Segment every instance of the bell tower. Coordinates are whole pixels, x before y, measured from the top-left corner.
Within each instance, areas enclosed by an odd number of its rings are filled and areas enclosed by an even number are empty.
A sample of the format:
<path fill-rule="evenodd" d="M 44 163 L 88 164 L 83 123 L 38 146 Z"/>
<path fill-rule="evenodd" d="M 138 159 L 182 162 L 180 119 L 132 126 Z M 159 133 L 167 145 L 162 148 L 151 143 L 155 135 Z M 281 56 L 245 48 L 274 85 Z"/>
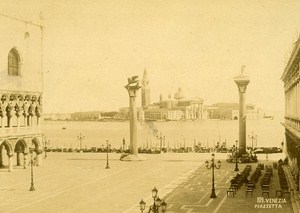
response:
<path fill-rule="evenodd" d="M 144 71 L 142 82 L 142 90 L 141 94 L 142 98 L 141 97 L 142 103 L 142 107 L 143 109 L 147 109 L 150 104 L 150 92 L 148 76 L 147 71 L 145 68 Z"/>

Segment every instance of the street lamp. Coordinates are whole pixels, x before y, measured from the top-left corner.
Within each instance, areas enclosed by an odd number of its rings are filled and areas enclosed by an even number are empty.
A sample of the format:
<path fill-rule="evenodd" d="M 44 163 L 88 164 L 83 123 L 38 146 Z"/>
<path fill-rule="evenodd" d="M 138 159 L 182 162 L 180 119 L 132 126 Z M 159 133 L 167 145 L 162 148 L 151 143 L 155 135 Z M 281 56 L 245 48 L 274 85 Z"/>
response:
<path fill-rule="evenodd" d="M 123 138 L 123 152 L 125 152 L 125 138 Z"/>
<path fill-rule="evenodd" d="M 212 155 L 212 159 L 210 165 L 208 161 L 205 162 L 207 169 L 212 169 L 212 191 L 210 197 L 211 198 L 217 198 L 216 193 L 215 195 L 214 180 L 215 182 L 214 177 L 214 169 L 220 169 L 221 165 L 221 161 L 218 161 L 216 165 L 215 162 L 214 156 L 215 158 L 215 156 L 214 152 Z"/>
<path fill-rule="evenodd" d="M 257 135 L 254 136 L 253 134 L 253 130 L 252 132 L 252 136 L 248 135 L 248 138 L 251 139 L 252 143 L 251 151 L 251 155 L 252 155 L 253 149 L 253 140 L 255 140 L 256 144 L 257 147 Z"/>
<path fill-rule="evenodd" d="M 233 171 L 239 171 L 237 157 L 238 145 L 238 141 L 236 140 L 235 154 L 235 161 L 236 165 L 235 166 L 235 170 Z"/>
<path fill-rule="evenodd" d="M 160 153 L 162 153 L 162 142 L 163 136 L 162 138 L 162 133 L 160 131 L 160 136 L 158 137 L 157 135 L 157 137 L 160 141 Z"/>
<path fill-rule="evenodd" d="M 283 153 L 284 141 L 281 142 L 282 149 L 282 153 Z"/>
<path fill-rule="evenodd" d="M 156 187 L 155 186 L 152 190 L 152 196 L 154 200 L 153 204 L 149 207 L 149 209 L 148 213 L 155 213 L 166 212 L 167 207 L 167 203 L 163 200 L 160 199 L 157 195 L 158 191 Z M 146 206 L 146 202 L 142 200 L 139 202 L 141 213 L 145 210 Z"/>
<path fill-rule="evenodd" d="M 30 191 L 35 191 L 34 183 L 33 176 L 33 149 L 35 148 L 31 148 L 30 152 L 31 156 L 31 162 L 30 160 L 31 168 L 31 186 L 29 190 Z"/>
<path fill-rule="evenodd" d="M 111 168 L 109 167 L 108 154 L 108 149 L 109 147 L 108 140 L 106 140 L 107 146 L 107 158 L 106 169 L 107 169 Z"/>
<path fill-rule="evenodd" d="M 82 152 L 82 140 L 84 140 L 85 136 L 82 136 L 80 132 L 80 136 L 77 136 L 77 138 L 80 142 L 80 152 Z"/>
<path fill-rule="evenodd" d="M 44 157 L 46 160 L 47 156 L 47 144 L 50 145 L 50 140 L 48 140 L 46 141 L 45 139 L 44 144 L 44 149 L 45 155 Z"/>

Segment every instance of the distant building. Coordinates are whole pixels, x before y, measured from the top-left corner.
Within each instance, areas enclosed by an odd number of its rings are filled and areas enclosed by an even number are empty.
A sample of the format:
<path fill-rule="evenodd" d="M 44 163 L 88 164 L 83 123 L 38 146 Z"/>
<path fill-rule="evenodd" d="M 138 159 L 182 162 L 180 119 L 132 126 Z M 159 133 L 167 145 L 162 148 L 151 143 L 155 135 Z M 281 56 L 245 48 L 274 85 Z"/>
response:
<path fill-rule="evenodd" d="M 57 113 L 55 114 L 43 114 L 43 119 L 46 120 L 71 120 L 71 114 L 65 113 Z"/>
<path fill-rule="evenodd" d="M 144 71 L 142 82 L 141 84 L 142 88 L 141 98 L 142 102 L 142 108 L 139 108 L 137 112 L 138 114 L 138 119 L 141 120 L 145 119 L 146 120 L 188 120 L 205 119 L 207 118 L 207 114 L 203 106 L 203 100 L 197 97 L 192 99 L 186 99 L 184 94 L 180 87 L 174 95 L 173 100 L 170 93 L 166 100 L 161 94 L 158 102 L 151 104 L 150 101 L 150 91 L 148 75 L 146 68 Z M 119 109 L 119 113 L 115 118 L 125 119 L 129 119 L 129 107 L 123 107 Z"/>
<path fill-rule="evenodd" d="M 145 111 L 145 118 L 148 120 L 162 120 L 177 121 L 182 119 L 182 112 L 181 110 L 169 109 L 149 109 Z"/>
<path fill-rule="evenodd" d="M 92 111 L 88 112 L 75 112 L 71 114 L 71 120 L 80 121 L 85 121 L 83 120 L 89 121 L 98 120 L 102 119 L 101 112 L 99 111 Z"/>
<path fill-rule="evenodd" d="M 208 111 L 208 118 L 210 119 L 233 120 L 238 120 L 239 116 L 239 104 L 237 103 L 217 103 L 210 106 L 206 107 L 207 113 Z M 253 119 L 257 119 L 258 117 L 258 112 L 253 105 L 250 104 L 246 106 L 246 111 L 248 118 Z"/>
<path fill-rule="evenodd" d="M 203 100 L 197 97 L 192 99 L 186 99 L 184 93 L 180 87 L 174 95 L 174 99 L 173 100 L 170 93 L 167 99 L 164 99 L 162 95 L 160 95 L 159 102 L 149 106 L 145 111 L 145 120 L 156 120 L 154 119 L 161 120 L 189 120 L 204 119 L 207 117 L 203 107 Z"/>
<path fill-rule="evenodd" d="M 129 119 L 129 107 L 123 107 L 119 109 L 119 112 L 117 118 L 120 119 L 127 119 L 125 120 Z M 144 115 L 145 113 L 143 109 L 144 108 L 137 108 L 137 119 L 139 120 L 143 120 L 145 119 L 145 115 Z"/>
<path fill-rule="evenodd" d="M 299 180 L 300 158 L 300 82 L 300 73 L 299 69 L 300 59 L 300 38 L 294 43 L 294 49 L 284 70 L 284 72 L 281 78 L 284 83 L 285 101 L 285 121 L 283 124 L 285 128 L 287 155 L 292 172 L 296 175 L 296 182 L 299 187 Z"/>
<path fill-rule="evenodd" d="M 263 118 L 264 114 L 262 110 L 260 109 L 247 109 L 246 112 L 246 118 L 249 119 L 258 119 Z M 239 118 L 239 110 L 232 110 L 232 118 L 230 119 L 234 120 L 238 120 Z"/>
<path fill-rule="evenodd" d="M 14 18 L 0 16 L 0 31 L 4 34 L 0 38 L 0 96 L 1 100 L 0 105 L 0 168 L 8 168 L 11 172 L 15 166 L 26 168 L 28 155 L 31 146 L 37 157 L 37 164 L 41 166 L 42 160 L 41 155 L 43 151 L 44 135 L 41 129 L 41 122 L 43 103 L 42 105 L 43 83 L 43 51 L 43 42 L 43 27 L 33 23 Z"/>

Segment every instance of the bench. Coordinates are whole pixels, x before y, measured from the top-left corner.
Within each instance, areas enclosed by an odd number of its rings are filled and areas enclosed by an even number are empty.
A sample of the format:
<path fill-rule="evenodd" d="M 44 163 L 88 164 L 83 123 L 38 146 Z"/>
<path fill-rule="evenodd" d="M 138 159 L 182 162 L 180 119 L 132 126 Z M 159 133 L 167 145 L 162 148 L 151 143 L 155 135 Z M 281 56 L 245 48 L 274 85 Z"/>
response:
<path fill-rule="evenodd" d="M 267 194 L 269 198 L 269 191 L 267 190 L 263 190 L 262 193 L 262 197 L 264 197 L 264 194 Z"/>
<path fill-rule="evenodd" d="M 230 189 L 228 190 L 227 191 L 227 198 L 229 194 L 232 193 L 232 194 L 234 198 L 235 190 L 231 189 Z"/>
<path fill-rule="evenodd" d="M 262 185 L 262 190 L 265 191 L 263 190 L 268 191 L 269 189 L 269 185 Z"/>
<path fill-rule="evenodd" d="M 236 187 L 230 187 L 229 190 L 234 190 L 235 194 L 236 193 L 237 189 Z"/>
<path fill-rule="evenodd" d="M 235 187 L 237 191 L 238 189 L 238 184 L 231 184 L 231 187 Z"/>
<path fill-rule="evenodd" d="M 247 186 L 248 188 L 252 189 L 256 188 L 253 186 L 256 186 L 252 183 L 248 183 Z"/>
<path fill-rule="evenodd" d="M 249 192 L 250 194 L 251 192 L 251 198 L 253 194 L 253 189 L 247 189 L 246 192 L 246 198 Z"/>

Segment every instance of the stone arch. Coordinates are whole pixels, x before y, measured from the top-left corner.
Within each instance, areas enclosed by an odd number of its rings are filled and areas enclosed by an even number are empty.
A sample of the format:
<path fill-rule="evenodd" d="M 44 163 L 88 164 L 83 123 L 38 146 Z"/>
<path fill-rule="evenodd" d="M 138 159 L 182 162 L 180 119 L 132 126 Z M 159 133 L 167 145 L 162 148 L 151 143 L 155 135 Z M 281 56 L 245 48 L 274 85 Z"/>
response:
<path fill-rule="evenodd" d="M 38 152 L 42 151 L 42 149 L 41 140 L 37 137 L 33 137 L 35 138 L 31 138 L 33 139 L 31 140 L 34 147 L 34 152 Z"/>
<path fill-rule="evenodd" d="M 8 167 L 11 172 L 12 168 L 12 164 L 11 159 L 13 155 L 13 150 L 11 145 L 8 140 L 3 140 L 5 141 L 1 141 L 0 146 L 0 168 L 6 168 L 8 165 Z M 5 159 L 5 155 L 7 155 L 6 162 Z M 6 153 L 3 152 L 6 150 Z M 7 163 L 7 165 L 3 165 L 5 164 Z"/>
<path fill-rule="evenodd" d="M 32 143 L 34 147 L 33 150 L 32 150 L 35 156 L 34 158 L 36 159 L 35 163 L 37 166 L 42 165 L 42 160 L 41 155 L 43 152 L 42 147 L 43 149 L 42 144 L 42 138 L 37 137 L 33 137 L 35 138 L 32 138 Z"/>
<path fill-rule="evenodd" d="M 14 149 L 14 153 L 16 153 L 16 158 L 17 166 L 21 166 L 22 163 L 25 169 L 26 167 L 26 156 L 28 153 L 28 147 L 26 143 L 25 139 L 21 138 L 19 139 L 18 139 L 15 145 Z M 23 155 L 23 158 L 21 158 L 21 155 Z"/>
<path fill-rule="evenodd" d="M 0 145 L 1 146 L 3 146 L 6 150 L 8 155 L 13 155 L 13 149 L 10 143 L 8 142 L 10 141 L 4 140 Z"/>
<path fill-rule="evenodd" d="M 24 138 L 19 138 L 21 139 L 18 139 L 15 145 L 15 147 L 14 152 L 21 151 L 23 153 L 28 153 L 28 147 Z"/>

